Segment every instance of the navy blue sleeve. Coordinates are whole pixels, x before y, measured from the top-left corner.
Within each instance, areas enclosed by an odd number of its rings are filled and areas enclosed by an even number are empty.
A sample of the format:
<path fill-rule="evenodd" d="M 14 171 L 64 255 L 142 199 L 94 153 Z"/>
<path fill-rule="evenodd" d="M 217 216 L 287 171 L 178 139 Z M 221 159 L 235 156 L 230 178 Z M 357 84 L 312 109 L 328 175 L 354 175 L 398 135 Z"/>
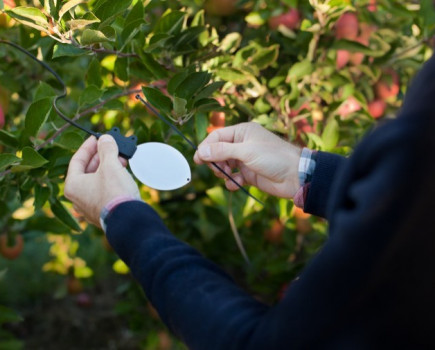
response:
<path fill-rule="evenodd" d="M 158 312 L 164 323 L 192 349 L 243 349 L 249 341 L 253 330 L 269 308 L 255 300 L 233 283 L 230 277 L 210 261 L 205 259 L 193 248 L 177 239 L 169 232 L 156 212 L 144 202 L 133 201 L 124 203 L 115 208 L 106 219 L 108 240 L 119 256 L 131 269 L 132 273 L 145 290 L 147 296 Z"/>
<path fill-rule="evenodd" d="M 306 199 L 304 205 L 304 212 L 312 214 L 321 217 L 326 217 L 327 207 L 330 196 L 331 189 L 333 186 L 334 181 L 340 168 L 346 161 L 345 157 L 330 153 L 322 152 L 318 151 L 316 158 L 316 166 L 311 181 Z"/>

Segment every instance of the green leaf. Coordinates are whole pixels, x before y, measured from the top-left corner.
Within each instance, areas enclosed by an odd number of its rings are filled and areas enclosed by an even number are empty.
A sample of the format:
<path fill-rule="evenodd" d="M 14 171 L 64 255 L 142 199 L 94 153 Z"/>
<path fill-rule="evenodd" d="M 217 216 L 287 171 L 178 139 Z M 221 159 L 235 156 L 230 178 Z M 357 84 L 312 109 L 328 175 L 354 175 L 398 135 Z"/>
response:
<path fill-rule="evenodd" d="M 101 68 L 100 64 L 98 60 L 94 58 L 89 65 L 88 71 L 87 71 L 86 75 L 86 79 L 87 85 L 93 85 L 99 88 L 102 86 L 103 82 L 101 75 Z"/>
<path fill-rule="evenodd" d="M 168 74 L 166 69 L 159 64 L 153 57 L 150 53 L 143 52 L 141 49 L 136 46 L 136 52 L 138 52 L 142 62 L 149 71 L 158 79 L 162 79 L 166 78 Z"/>
<path fill-rule="evenodd" d="M 191 50 L 188 45 L 192 42 L 196 40 L 202 32 L 206 31 L 206 27 L 202 26 L 200 27 L 199 26 L 195 27 L 189 28 L 185 30 L 179 35 L 177 37 L 175 40 L 171 41 L 175 47 L 176 50 L 179 50 L 183 52 L 183 50 Z"/>
<path fill-rule="evenodd" d="M 290 69 L 288 73 L 288 79 L 299 79 L 303 77 L 311 74 L 314 68 L 311 62 L 307 60 L 303 60 L 305 61 L 298 62 L 293 65 Z"/>
<path fill-rule="evenodd" d="M 97 87 L 93 85 L 90 85 L 81 93 L 79 101 L 79 105 L 82 106 L 84 105 L 93 103 L 99 100 L 103 94 L 103 91 L 102 91 Z"/>
<path fill-rule="evenodd" d="M 88 12 L 81 18 L 71 20 L 67 22 L 67 26 L 72 30 L 80 29 L 95 23 L 99 23 L 100 21 L 93 13 L 89 12 Z"/>
<path fill-rule="evenodd" d="M 79 134 L 76 132 L 72 131 L 70 132 L 66 132 L 62 134 L 60 138 L 56 143 L 60 146 L 66 149 L 71 150 L 76 150 L 83 144 L 84 138 Z"/>
<path fill-rule="evenodd" d="M 333 118 L 331 118 L 328 122 L 322 134 L 322 140 L 326 151 L 333 150 L 338 143 L 339 139 L 339 125 L 337 121 Z"/>
<path fill-rule="evenodd" d="M 15 311 L 11 309 L 0 305 L 0 324 L 9 323 L 21 322 L 23 319 L 22 317 L 18 315 Z"/>
<path fill-rule="evenodd" d="M 429 27 L 435 24 L 434 5 L 432 0 L 421 0 L 420 3 L 420 7 L 419 16 L 424 19 L 425 25 Z"/>
<path fill-rule="evenodd" d="M 21 165 L 27 165 L 35 168 L 40 167 L 49 162 L 47 160 L 31 147 L 24 147 L 22 151 L 22 157 L 23 161 L 22 161 Z"/>
<path fill-rule="evenodd" d="M 172 104 L 173 106 L 171 99 L 165 95 L 159 90 L 154 88 L 146 87 L 142 87 L 142 90 L 146 98 L 150 104 L 156 108 L 156 109 L 164 114 L 170 114 L 172 110 Z"/>
<path fill-rule="evenodd" d="M 52 233 L 57 234 L 70 233 L 71 229 L 58 219 L 56 218 L 50 218 L 46 216 L 34 216 L 29 220 L 28 225 L 28 229 L 33 230 L 40 231 L 46 233 Z"/>
<path fill-rule="evenodd" d="M 133 0 L 115 0 L 117 1 L 109 0 L 99 0 L 95 5 L 95 9 L 94 13 L 101 21 L 100 27 L 105 25 L 112 20 L 118 15 L 125 11 L 131 4 Z"/>
<path fill-rule="evenodd" d="M 52 107 L 52 98 L 45 98 L 32 103 L 27 112 L 25 122 L 25 131 L 26 135 L 32 136 L 36 136 L 40 129 L 46 121 L 51 111 Z"/>
<path fill-rule="evenodd" d="M 206 192 L 209 198 L 217 204 L 225 207 L 227 206 L 227 200 L 225 196 L 223 188 L 219 186 L 208 189 Z"/>
<path fill-rule="evenodd" d="M 46 83 L 42 81 L 41 81 L 35 93 L 35 95 L 33 101 L 33 102 L 49 97 L 53 97 L 57 95 L 55 91 L 51 86 Z"/>
<path fill-rule="evenodd" d="M 187 100 L 191 99 L 196 92 L 201 89 L 209 82 L 211 78 L 211 74 L 207 72 L 196 72 L 189 75 L 180 83 L 176 89 L 175 95 L 179 97 Z"/>
<path fill-rule="evenodd" d="M 53 213 L 57 218 L 72 229 L 76 231 L 81 231 L 81 229 L 77 221 L 58 199 L 54 198 L 53 197 L 50 201 L 50 206 Z"/>
<path fill-rule="evenodd" d="M 154 50 L 161 47 L 164 47 L 168 39 L 172 38 L 172 36 L 164 33 L 155 33 L 149 40 L 149 44 L 145 47 L 144 51 L 150 53 Z"/>
<path fill-rule="evenodd" d="M 209 122 L 209 121 L 205 113 L 197 113 L 196 112 L 194 122 L 195 120 L 195 127 L 197 142 L 200 143 L 205 137 L 207 133 L 207 129 Z"/>
<path fill-rule="evenodd" d="M 145 15 L 143 3 L 142 1 L 138 1 L 134 7 L 130 11 L 125 21 L 125 25 L 122 31 L 121 37 L 124 42 L 130 41 L 129 39 L 133 37 L 140 29 L 141 24 L 145 23 L 144 17 Z"/>
<path fill-rule="evenodd" d="M 273 45 L 273 46 L 259 50 L 250 60 L 250 64 L 257 67 L 260 71 L 268 67 L 274 63 L 275 63 L 278 57 L 279 53 L 279 45 Z"/>
<path fill-rule="evenodd" d="M 89 29 L 85 29 L 82 34 L 81 37 L 80 41 L 82 45 L 87 46 L 99 43 L 113 41 L 107 37 L 106 36 L 103 32 L 96 30 Z"/>
<path fill-rule="evenodd" d="M 210 97 L 213 93 L 222 88 L 225 83 L 226 82 L 219 81 L 218 82 L 214 82 L 204 87 L 195 97 L 195 101 Z"/>
<path fill-rule="evenodd" d="M 1 153 L 0 156 L 0 171 L 1 171 L 10 166 L 18 163 L 22 160 L 21 159 L 12 154 L 5 153 Z"/>
<path fill-rule="evenodd" d="M 240 85 L 248 83 L 250 80 L 250 75 L 243 71 L 239 69 L 233 68 L 220 68 L 216 73 L 217 76 L 226 81 L 232 82 L 236 84 L 240 84 Z"/>
<path fill-rule="evenodd" d="M 28 170 L 41 167 L 47 163 L 48 163 L 48 160 L 43 157 L 36 151 L 32 148 L 30 147 L 25 147 L 22 151 L 22 161 L 20 165 L 13 166 L 12 168 L 12 172 L 16 173 L 17 172 L 28 171 Z"/>
<path fill-rule="evenodd" d="M 49 187 L 44 187 L 40 185 L 36 185 L 34 189 L 35 195 L 34 206 L 35 210 L 40 210 L 47 201 L 48 200 L 51 193 Z"/>
<path fill-rule="evenodd" d="M 390 50 L 391 46 L 380 38 L 375 35 L 372 35 L 372 43 L 377 45 L 378 49 L 373 49 L 357 42 L 342 39 L 337 41 L 332 45 L 331 49 L 342 50 L 346 50 L 350 52 L 357 53 L 362 53 L 369 56 L 374 57 L 380 57 L 384 56 L 386 52 Z"/>
<path fill-rule="evenodd" d="M 17 147 L 19 143 L 19 142 L 16 136 L 15 135 L 4 130 L 0 130 L 0 144 L 11 147 Z"/>
<path fill-rule="evenodd" d="M 186 108 L 187 102 L 187 100 L 174 96 L 173 102 L 173 106 L 174 112 L 176 117 L 180 117 L 184 116 L 187 112 Z"/>
<path fill-rule="evenodd" d="M 68 1 L 63 5 L 59 11 L 59 20 L 63 17 L 65 13 L 69 11 L 81 3 L 83 3 L 87 1 L 85 0 L 72 0 Z"/>
<path fill-rule="evenodd" d="M 191 27 L 200 26 L 204 26 L 205 24 L 205 18 L 204 13 L 205 13 L 204 9 L 201 9 L 201 10 L 197 12 L 192 20 L 191 25 Z"/>
<path fill-rule="evenodd" d="M 181 83 L 182 82 L 185 80 L 188 75 L 188 71 L 181 71 L 173 76 L 169 81 L 167 87 L 169 94 L 174 95 L 176 90 Z"/>
<path fill-rule="evenodd" d="M 34 7 L 29 7 L 19 6 L 21 7 L 16 7 L 7 11 L 8 14 L 13 18 L 20 21 L 25 22 L 30 21 L 36 24 L 44 27 L 48 27 L 48 23 L 47 18 L 40 10 Z"/>
<path fill-rule="evenodd" d="M 6 13 L 17 21 L 24 25 L 45 33 L 51 35 L 50 31 L 48 29 L 48 23 L 47 19 L 43 13 L 39 9 L 31 7 L 17 7 L 6 11 Z"/>
<path fill-rule="evenodd" d="M 167 13 L 159 20 L 154 28 L 153 33 L 164 33 L 169 35 L 172 34 L 179 34 L 182 28 L 183 23 L 186 15 L 184 12 L 178 11 L 172 11 Z"/>
<path fill-rule="evenodd" d="M 121 80 L 125 82 L 129 81 L 129 58 L 125 57 L 117 57 L 115 64 L 114 71 L 117 77 Z"/>
<path fill-rule="evenodd" d="M 223 108 L 218 101 L 212 98 L 203 98 L 205 99 L 198 100 L 194 105 L 195 108 L 197 112 L 207 112 L 220 110 Z"/>
<path fill-rule="evenodd" d="M 54 45 L 52 58 L 54 59 L 60 57 L 69 56 L 73 57 L 82 55 L 86 53 L 86 51 L 84 50 L 68 44 L 63 44 L 59 43 L 59 44 Z"/>
<path fill-rule="evenodd" d="M 234 32 L 229 34 L 221 41 L 220 48 L 223 52 L 233 53 L 238 49 L 242 41 L 242 37 L 240 33 Z"/>

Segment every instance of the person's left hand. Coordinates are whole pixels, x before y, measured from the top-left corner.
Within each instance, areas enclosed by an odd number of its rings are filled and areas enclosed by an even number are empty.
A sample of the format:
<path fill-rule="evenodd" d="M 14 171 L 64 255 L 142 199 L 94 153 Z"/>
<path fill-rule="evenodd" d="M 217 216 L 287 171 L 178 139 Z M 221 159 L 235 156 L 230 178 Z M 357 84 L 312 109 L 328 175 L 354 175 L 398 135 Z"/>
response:
<path fill-rule="evenodd" d="M 102 135 L 98 141 L 93 136 L 87 139 L 72 158 L 69 167 L 65 183 L 64 195 L 73 202 L 74 208 L 85 216 L 86 220 L 95 225 L 100 227 L 99 219 L 101 211 L 107 203 L 118 197 L 125 196 L 140 199 L 139 189 L 132 177 L 124 167 L 127 162 L 118 158 L 118 148 L 114 138 L 108 135 Z"/>

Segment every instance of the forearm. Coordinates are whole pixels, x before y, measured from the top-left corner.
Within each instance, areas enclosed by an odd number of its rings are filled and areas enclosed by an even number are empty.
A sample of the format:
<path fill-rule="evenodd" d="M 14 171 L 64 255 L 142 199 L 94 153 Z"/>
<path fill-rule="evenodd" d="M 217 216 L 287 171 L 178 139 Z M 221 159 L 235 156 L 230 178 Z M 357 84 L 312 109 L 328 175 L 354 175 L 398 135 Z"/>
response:
<path fill-rule="evenodd" d="M 131 269 L 134 276 L 142 286 L 147 296 L 158 311 L 164 323 L 192 349 L 211 349 L 210 340 L 211 338 L 216 349 L 228 348 L 237 349 L 245 348 L 250 335 L 268 308 L 254 299 L 234 284 L 230 277 L 210 261 L 203 258 L 196 250 L 175 238 L 167 229 L 154 210 L 144 203 L 134 202 L 127 202 L 116 207 L 106 220 L 108 240 L 119 255 Z"/>

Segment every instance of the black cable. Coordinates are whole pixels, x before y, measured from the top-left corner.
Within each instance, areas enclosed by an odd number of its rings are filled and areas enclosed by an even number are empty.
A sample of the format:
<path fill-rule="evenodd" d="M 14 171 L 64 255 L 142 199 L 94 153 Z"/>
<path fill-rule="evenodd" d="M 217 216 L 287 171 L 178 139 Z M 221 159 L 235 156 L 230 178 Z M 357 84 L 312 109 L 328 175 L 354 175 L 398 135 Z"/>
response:
<path fill-rule="evenodd" d="M 186 141 L 196 152 L 198 147 L 190 140 L 177 128 L 164 117 L 149 103 L 143 99 L 140 95 L 136 95 L 136 99 L 140 100 L 143 104 L 147 107 L 162 121 L 166 124 L 174 131 Z M 247 195 L 252 198 L 259 203 L 264 206 L 264 203 L 254 196 L 234 179 L 233 177 L 226 172 L 219 166 L 215 162 L 211 162 L 212 165 L 222 173 L 241 190 Z"/>
<path fill-rule="evenodd" d="M 6 40 L 0 39 L 0 43 L 12 46 L 16 49 L 25 54 L 33 60 L 38 63 L 44 68 L 50 72 L 63 87 L 63 94 L 56 96 L 53 102 L 53 106 L 58 115 L 64 120 L 68 123 L 85 132 L 96 137 L 98 139 L 101 135 L 101 134 L 88 129 L 72 120 L 65 115 L 58 107 L 57 104 L 58 100 L 67 97 L 67 89 L 66 85 L 62 79 L 49 65 L 44 62 L 40 60 L 28 51 L 20 46 L 12 42 Z"/>

